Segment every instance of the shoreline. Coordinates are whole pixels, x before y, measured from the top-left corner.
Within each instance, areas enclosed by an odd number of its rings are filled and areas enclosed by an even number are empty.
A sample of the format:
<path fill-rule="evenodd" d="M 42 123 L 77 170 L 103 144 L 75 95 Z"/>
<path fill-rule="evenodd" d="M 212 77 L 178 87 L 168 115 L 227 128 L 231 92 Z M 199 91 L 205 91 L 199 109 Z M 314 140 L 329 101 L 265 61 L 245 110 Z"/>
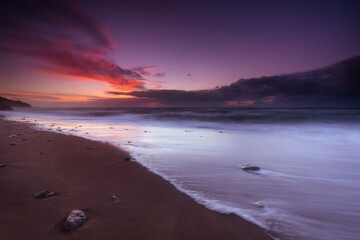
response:
<path fill-rule="evenodd" d="M 78 239 L 232 239 L 272 239 L 263 229 L 233 214 L 228 215 L 215 212 L 208 209 L 196 202 L 189 196 L 181 192 L 173 185 L 136 162 L 123 160 L 131 156 L 128 153 L 112 145 L 75 136 L 45 131 L 41 131 L 31 128 L 31 124 L 22 123 L 0 119 L 0 137 L 4 143 L 0 153 L 0 164 L 7 165 L 0 169 L 0 202 L 1 206 L 0 225 L 0 239 L 29 239 L 30 233 L 33 239 L 64 239 L 70 237 Z M 72 232 L 66 233 L 62 231 L 62 225 L 67 214 L 74 209 L 83 209 L 88 217 L 87 221 L 80 227 Z M 33 199 L 33 193 L 45 189 L 57 192 L 58 196 L 46 199 Z M 120 199 L 112 200 L 111 195 L 116 195 Z"/>

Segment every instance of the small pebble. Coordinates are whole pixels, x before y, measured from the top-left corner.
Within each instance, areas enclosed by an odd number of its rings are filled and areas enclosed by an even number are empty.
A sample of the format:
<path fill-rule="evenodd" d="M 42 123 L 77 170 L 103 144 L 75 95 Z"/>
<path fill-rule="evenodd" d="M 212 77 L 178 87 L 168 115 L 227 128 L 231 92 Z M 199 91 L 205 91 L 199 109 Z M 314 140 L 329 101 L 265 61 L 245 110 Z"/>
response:
<path fill-rule="evenodd" d="M 264 208 L 265 206 L 263 202 L 259 201 L 252 204 L 255 204 L 253 205 L 259 208 Z"/>
<path fill-rule="evenodd" d="M 119 196 L 113 195 L 112 194 L 111 199 L 115 201 L 115 200 L 119 200 L 121 198 L 117 197 Z"/>
<path fill-rule="evenodd" d="M 244 165 L 240 167 L 242 168 L 241 169 L 245 171 L 259 171 L 260 169 L 260 167 L 252 165 Z"/>

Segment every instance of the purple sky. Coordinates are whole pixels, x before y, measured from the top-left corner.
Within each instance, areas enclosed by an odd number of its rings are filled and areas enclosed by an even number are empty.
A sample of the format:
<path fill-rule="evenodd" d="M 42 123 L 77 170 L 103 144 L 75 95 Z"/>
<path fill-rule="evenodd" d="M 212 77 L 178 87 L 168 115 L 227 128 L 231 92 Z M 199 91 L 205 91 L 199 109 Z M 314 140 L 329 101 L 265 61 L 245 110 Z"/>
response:
<path fill-rule="evenodd" d="M 7 3 L 3 3 L 2 10 L 7 14 L 1 19 L 0 60 L 0 95 L 28 100 L 36 105 L 52 105 L 56 103 L 111 98 L 106 92 L 156 89 L 198 90 L 212 88 L 231 84 L 239 79 L 284 74 L 319 68 L 360 54 L 360 1 L 354 1 L 175 1 L 95 1 L 83 0 L 76 4 L 69 2 L 65 4 L 66 8 L 56 1 L 38 12 L 31 14 L 27 13 L 28 6 L 21 11 Z M 39 36 L 47 40 L 46 49 L 42 49 Z M 29 1 L 30 8 L 36 8 L 36 1 Z M 24 26 L 32 31 L 28 34 L 24 30 Z M 63 49 L 71 49 L 65 55 Z M 59 99 L 53 102 L 54 95 Z M 26 40 L 13 41 L 17 38 Z M 48 11 L 47 15 L 40 11 Z"/>
<path fill-rule="evenodd" d="M 83 7 L 108 27 L 113 38 L 118 44 L 119 52 L 111 55 L 121 66 L 130 67 L 141 65 L 160 65 L 167 74 L 165 86 L 171 88 L 188 89 L 212 87 L 233 82 L 240 78 L 259 77 L 307 70 L 327 65 L 355 55 L 360 53 L 360 25 L 359 4 L 354 8 L 354 1 L 199 1 L 151 1 L 147 4 L 127 4 L 122 1 L 100 5 L 95 2 L 84 1 Z M 191 80 L 186 78 L 187 72 L 192 74 Z"/>

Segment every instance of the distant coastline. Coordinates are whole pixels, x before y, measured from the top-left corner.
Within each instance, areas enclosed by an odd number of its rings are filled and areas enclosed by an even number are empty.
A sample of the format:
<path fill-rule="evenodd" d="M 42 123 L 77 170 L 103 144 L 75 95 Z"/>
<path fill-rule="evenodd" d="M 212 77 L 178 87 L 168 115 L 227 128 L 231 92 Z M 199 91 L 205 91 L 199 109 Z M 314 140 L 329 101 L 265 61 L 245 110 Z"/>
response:
<path fill-rule="evenodd" d="M 12 110 L 13 107 L 17 107 L 22 108 L 26 107 L 31 107 L 31 105 L 27 103 L 17 100 L 18 101 L 11 100 L 6 98 L 0 97 L 0 111 L 5 111 Z"/>

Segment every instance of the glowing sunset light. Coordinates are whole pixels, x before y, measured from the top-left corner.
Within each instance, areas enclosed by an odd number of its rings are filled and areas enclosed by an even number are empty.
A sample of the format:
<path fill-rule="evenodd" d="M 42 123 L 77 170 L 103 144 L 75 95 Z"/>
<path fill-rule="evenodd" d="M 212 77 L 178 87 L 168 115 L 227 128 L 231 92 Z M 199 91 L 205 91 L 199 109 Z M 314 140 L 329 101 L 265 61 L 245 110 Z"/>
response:
<path fill-rule="evenodd" d="M 315 2 L 311 1 L 273 4 L 266 1 L 244 2 L 225 2 L 210 1 L 205 5 L 197 3 L 159 1 L 151 4 L 145 1 L 138 3 L 129 2 L 105 1 L 100 4 L 89 1 L 56 1 L 3 1 L 0 33 L 0 90 L 7 93 L 18 92 L 14 97 L 42 106 L 58 102 L 74 103 L 87 101 L 96 105 L 102 105 L 95 99 L 132 99 L 132 104 L 150 106 L 142 100 L 148 99 L 154 104 L 178 106 L 273 106 L 290 104 L 309 105 L 315 104 L 326 105 L 325 97 L 309 91 L 299 94 L 311 85 L 323 95 L 322 86 L 316 79 L 324 76 L 314 76 L 309 80 L 290 74 L 327 66 L 360 53 L 360 20 L 357 11 L 359 3 L 348 4 L 341 1 L 326 1 L 326 9 L 321 1 Z M 333 93 L 327 87 L 327 98 L 332 99 L 330 105 L 337 104 Z M 352 84 L 345 84 L 330 89 L 341 89 L 336 95 L 354 88 L 342 89 Z M 263 76 L 276 76 L 277 80 L 262 78 Z M 291 89 L 299 83 L 298 92 Z M 126 101 L 117 104 L 123 106 L 130 103 Z M 329 77 L 334 72 L 329 69 Z M 54 95 L 54 99 L 44 97 Z M 282 80 L 283 75 L 289 79 Z M 336 81 L 332 78 L 325 81 Z"/>
<path fill-rule="evenodd" d="M 240 102 L 236 101 L 227 101 L 226 104 L 228 106 L 236 107 L 241 106 L 250 106 L 256 102 L 254 101 L 238 101 Z"/>
<path fill-rule="evenodd" d="M 46 101 L 65 102 L 63 101 L 69 102 L 88 101 L 91 99 L 102 98 L 102 96 L 89 95 L 69 94 L 55 94 L 47 93 L 31 92 L 11 91 L 0 91 L 0 95 L 5 96 L 11 98 L 26 99 L 30 99 L 40 101 Z"/>

